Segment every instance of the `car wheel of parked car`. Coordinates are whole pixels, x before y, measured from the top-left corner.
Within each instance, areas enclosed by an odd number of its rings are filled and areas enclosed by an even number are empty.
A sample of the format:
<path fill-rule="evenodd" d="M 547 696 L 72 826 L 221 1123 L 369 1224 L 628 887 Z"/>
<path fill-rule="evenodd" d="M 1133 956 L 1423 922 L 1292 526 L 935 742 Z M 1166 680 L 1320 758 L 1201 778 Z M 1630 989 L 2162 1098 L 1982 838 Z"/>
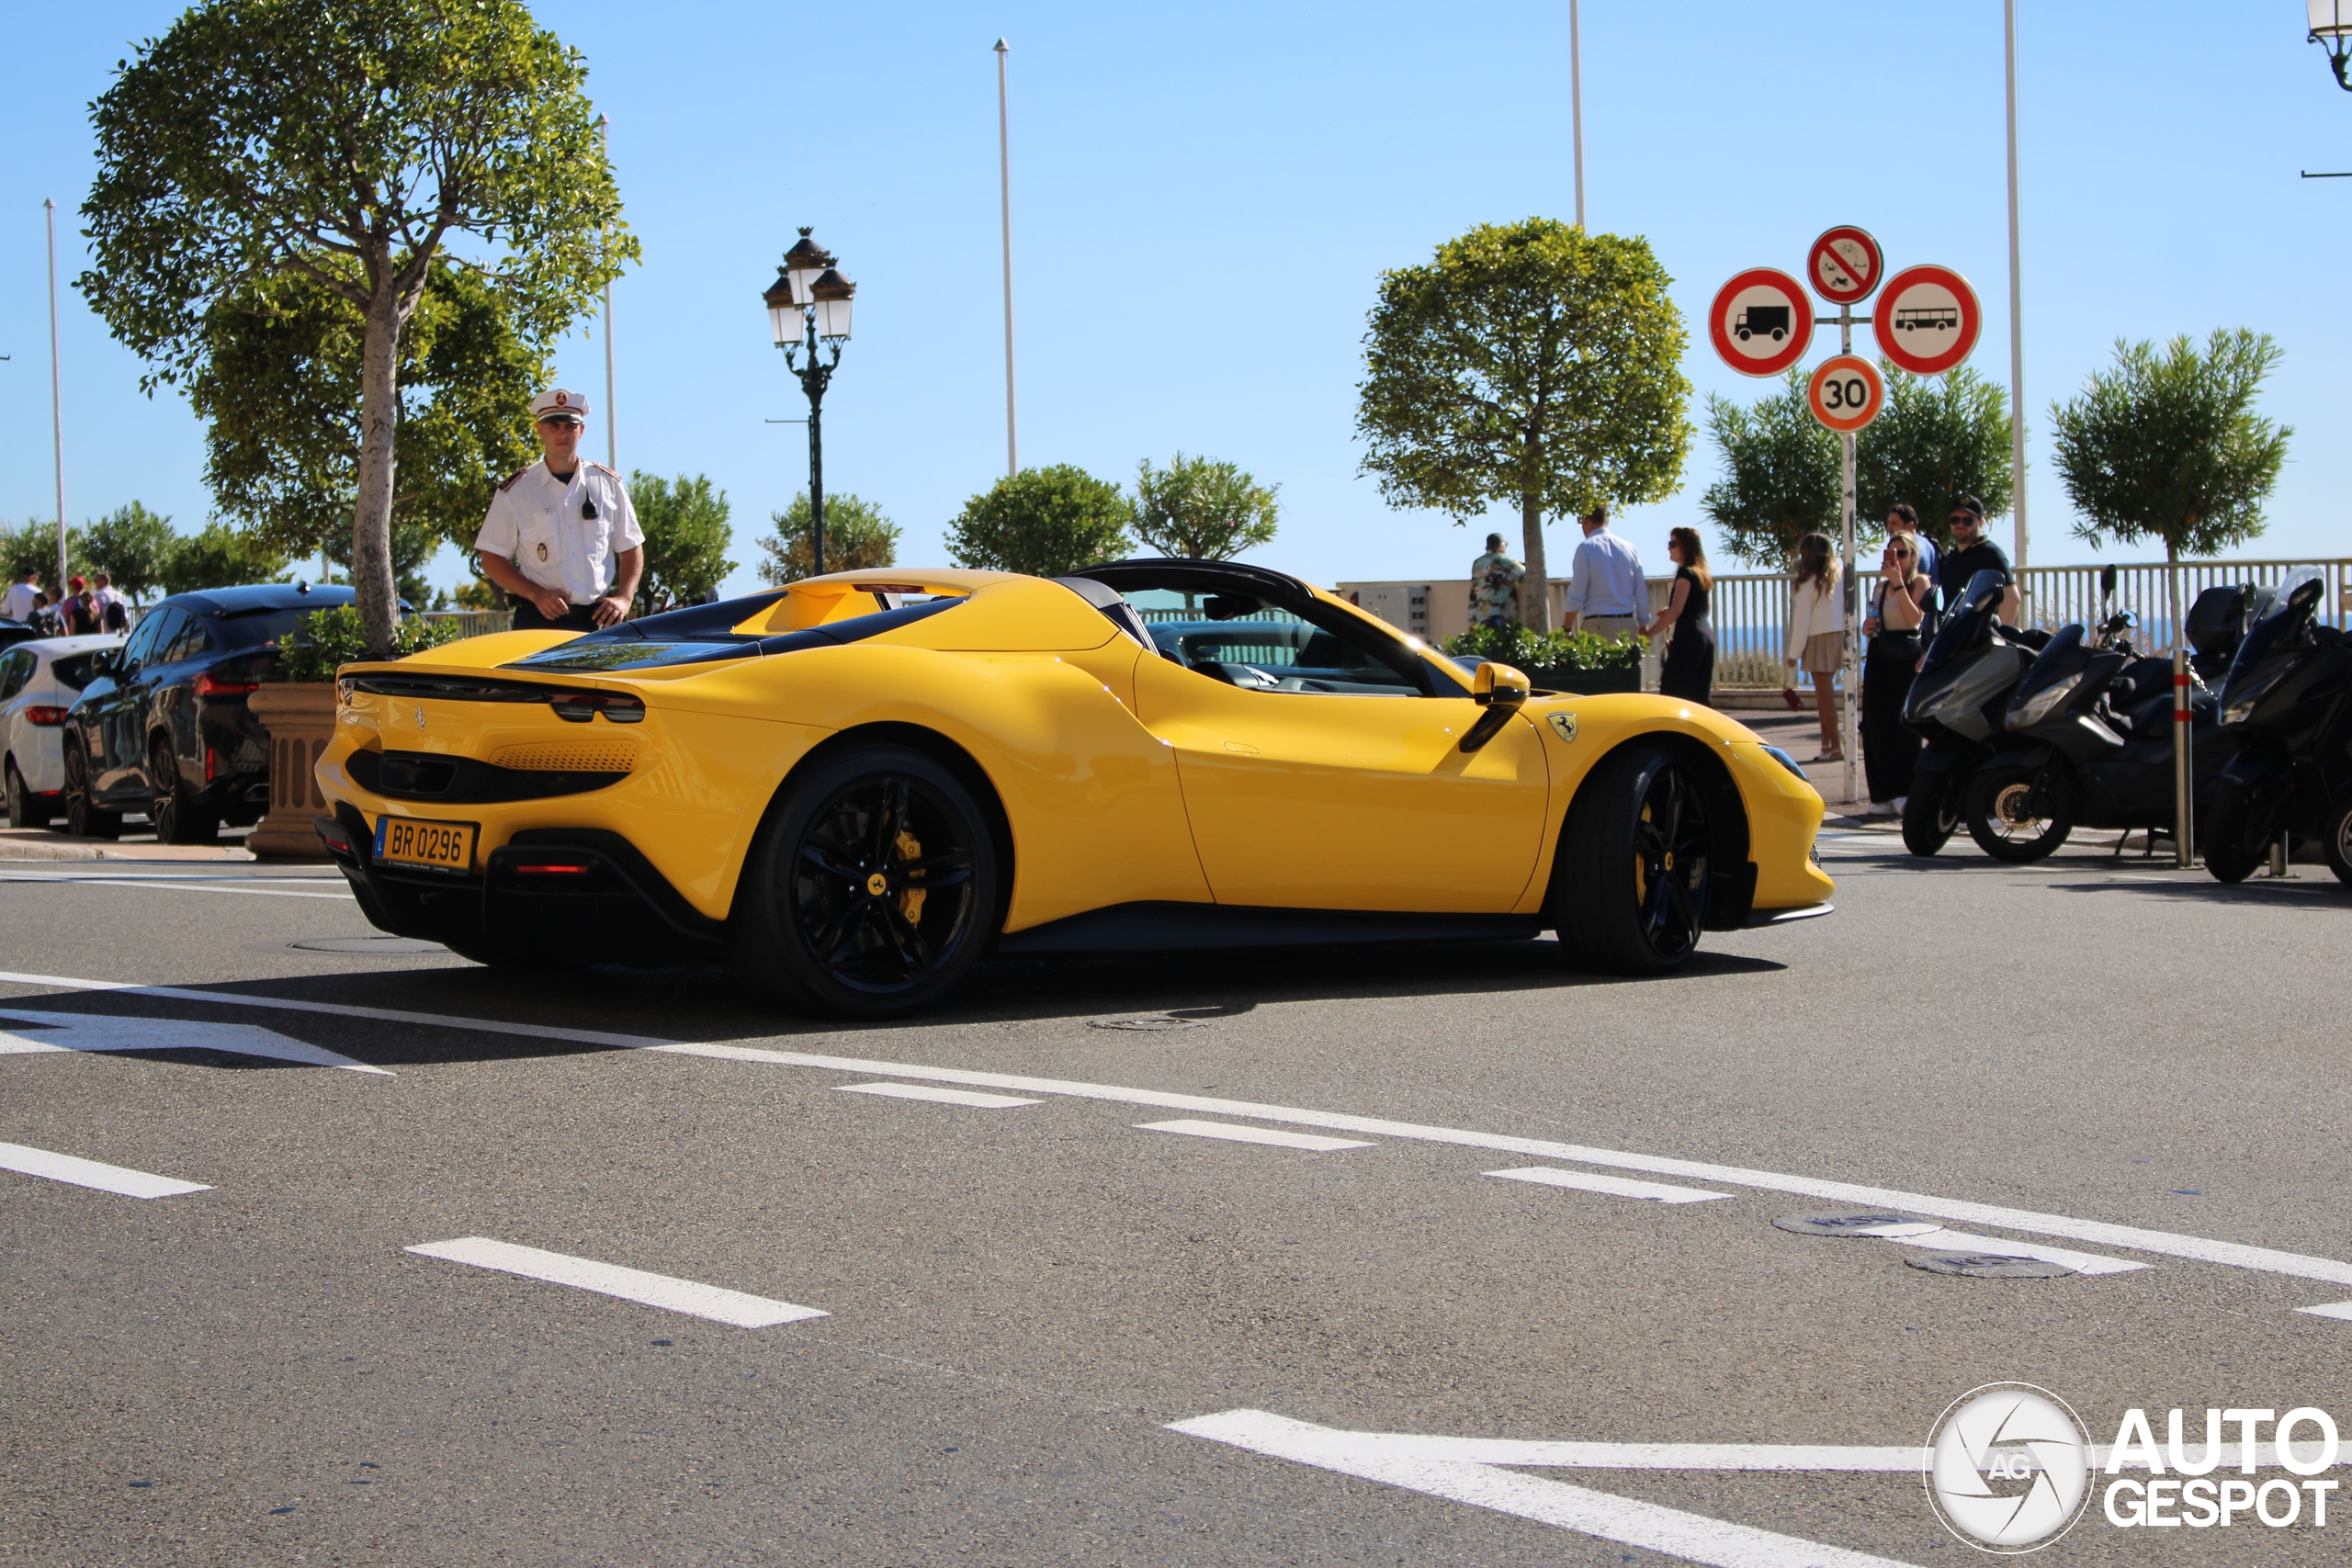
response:
<path fill-rule="evenodd" d="M 42 828 L 49 825 L 51 816 L 50 807 L 28 787 L 14 760 L 11 756 L 5 762 L 8 822 L 12 828 Z"/>
<path fill-rule="evenodd" d="M 1631 975 L 1653 975 L 1678 968 L 1695 952 L 1704 924 L 1712 878 L 1712 839 L 1705 786 L 1672 747 L 1636 744 L 1605 760 L 1577 789 L 1564 832 L 1553 889 L 1555 921 L 1567 961 L 1577 966 Z"/>
<path fill-rule="evenodd" d="M 191 801 L 178 766 L 178 760 L 167 738 L 159 734 L 152 740 L 148 758 L 149 813 L 159 842 L 168 844 L 200 844 L 212 842 L 218 835 L 219 816 Z"/>
<path fill-rule="evenodd" d="M 792 1006 L 845 1018 L 876 1019 L 913 1011 L 945 994 L 964 978 L 988 939 L 997 903 L 997 872 L 987 817 L 969 791 L 948 769 L 922 752 L 894 745 L 863 745 L 821 758 L 786 784 L 785 795 L 749 856 L 729 931 L 730 964 L 740 981 Z"/>
<path fill-rule="evenodd" d="M 63 787 L 66 830 L 75 837 L 111 839 L 119 837 L 122 827 L 122 814 L 96 807 L 92 797 L 87 764 L 78 736 L 69 728 L 64 737 Z"/>

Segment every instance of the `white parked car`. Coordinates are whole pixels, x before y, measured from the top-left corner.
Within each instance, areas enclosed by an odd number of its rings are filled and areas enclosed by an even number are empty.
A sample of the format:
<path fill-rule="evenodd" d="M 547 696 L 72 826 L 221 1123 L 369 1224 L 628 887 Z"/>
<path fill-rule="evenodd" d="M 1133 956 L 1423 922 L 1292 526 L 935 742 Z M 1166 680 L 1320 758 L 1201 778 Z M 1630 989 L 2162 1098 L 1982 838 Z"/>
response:
<path fill-rule="evenodd" d="M 62 746 L 66 714 L 93 676 L 96 654 L 125 644 L 124 635 L 104 635 L 46 638 L 20 642 L 0 653 L 0 780 L 4 778 L 10 827 L 45 827 L 61 806 L 64 782 Z"/>

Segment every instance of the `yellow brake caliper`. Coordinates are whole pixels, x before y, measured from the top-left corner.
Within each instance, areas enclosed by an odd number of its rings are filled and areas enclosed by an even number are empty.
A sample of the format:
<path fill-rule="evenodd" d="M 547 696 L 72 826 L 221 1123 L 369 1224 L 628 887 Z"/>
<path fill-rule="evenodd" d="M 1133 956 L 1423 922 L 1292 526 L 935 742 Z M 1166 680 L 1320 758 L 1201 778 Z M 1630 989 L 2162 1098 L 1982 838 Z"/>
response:
<path fill-rule="evenodd" d="M 919 925 L 927 894 L 921 886 L 910 886 L 900 894 L 899 911 L 910 925 Z M 920 841 L 909 831 L 903 829 L 895 840 L 899 860 L 902 863 L 921 859 L 922 852 Z M 910 877 L 920 877 L 922 873 L 911 873 Z"/>

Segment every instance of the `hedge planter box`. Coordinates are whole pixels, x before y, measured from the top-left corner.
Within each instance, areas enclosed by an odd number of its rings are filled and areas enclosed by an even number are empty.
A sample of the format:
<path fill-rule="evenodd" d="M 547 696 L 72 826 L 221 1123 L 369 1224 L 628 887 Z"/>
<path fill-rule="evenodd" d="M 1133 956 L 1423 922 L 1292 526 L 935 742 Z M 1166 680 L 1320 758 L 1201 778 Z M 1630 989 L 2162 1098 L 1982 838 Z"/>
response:
<path fill-rule="evenodd" d="M 1566 669 L 1531 671 L 1527 672 L 1533 687 L 1581 695 L 1640 692 L 1642 688 L 1642 671 L 1638 666 L 1617 669 L 1599 670 Z"/>
<path fill-rule="evenodd" d="M 312 824 L 312 817 L 324 813 L 327 806 L 315 780 L 314 767 L 332 739 L 336 711 L 336 688 L 332 682 L 266 682 L 247 698 L 248 706 L 268 730 L 271 743 L 270 803 L 266 815 L 246 840 L 246 847 L 260 860 L 321 862 L 330 859 Z"/>

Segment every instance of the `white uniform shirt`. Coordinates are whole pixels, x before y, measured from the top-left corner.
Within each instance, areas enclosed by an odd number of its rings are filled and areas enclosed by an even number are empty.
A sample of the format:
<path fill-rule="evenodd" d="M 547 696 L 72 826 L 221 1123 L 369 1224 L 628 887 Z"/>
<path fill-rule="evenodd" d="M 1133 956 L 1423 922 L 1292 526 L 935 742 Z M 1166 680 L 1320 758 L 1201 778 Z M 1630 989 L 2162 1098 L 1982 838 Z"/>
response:
<path fill-rule="evenodd" d="M 619 476 L 602 465 L 581 460 L 568 483 L 550 474 L 543 458 L 507 480 L 495 493 L 474 547 L 485 557 L 509 558 L 532 582 L 561 592 L 575 606 L 585 606 L 605 592 L 614 577 L 613 557 L 643 543 L 643 534 Z"/>

